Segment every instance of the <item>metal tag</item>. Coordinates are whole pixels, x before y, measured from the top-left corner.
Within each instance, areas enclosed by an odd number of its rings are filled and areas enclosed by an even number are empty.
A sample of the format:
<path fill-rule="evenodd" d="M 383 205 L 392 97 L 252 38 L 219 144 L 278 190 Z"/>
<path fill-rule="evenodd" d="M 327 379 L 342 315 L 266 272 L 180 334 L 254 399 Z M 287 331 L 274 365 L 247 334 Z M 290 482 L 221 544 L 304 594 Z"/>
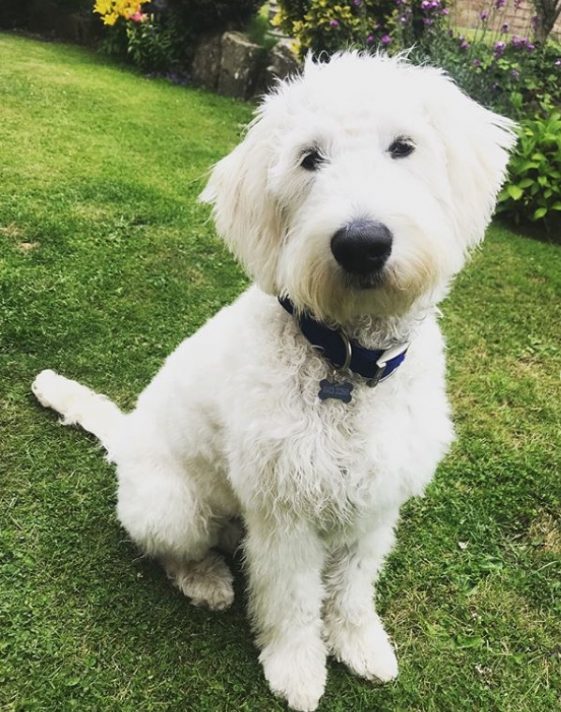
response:
<path fill-rule="evenodd" d="M 333 382 L 323 378 L 320 382 L 320 389 L 318 395 L 321 401 L 329 399 L 336 399 L 348 403 L 353 399 L 351 393 L 353 389 L 353 384 L 347 381 L 339 383 Z"/>

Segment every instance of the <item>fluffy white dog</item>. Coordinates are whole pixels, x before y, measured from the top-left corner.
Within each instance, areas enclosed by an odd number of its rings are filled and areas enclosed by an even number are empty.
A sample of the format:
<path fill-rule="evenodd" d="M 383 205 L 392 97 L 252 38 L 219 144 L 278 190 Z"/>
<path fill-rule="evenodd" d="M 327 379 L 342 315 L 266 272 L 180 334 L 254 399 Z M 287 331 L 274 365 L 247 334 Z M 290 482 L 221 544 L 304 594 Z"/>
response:
<path fill-rule="evenodd" d="M 302 75 L 280 84 L 261 106 L 242 143 L 216 165 L 201 199 L 212 204 L 218 230 L 256 283 L 178 348 L 139 398 L 135 411 L 125 415 L 109 399 L 50 371 L 40 373 L 32 386 L 39 401 L 62 414 L 67 425 L 77 423 L 100 439 L 118 470 L 118 517 L 133 540 L 158 561 L 193 604 L 221 610 L 233 602 L 232 574 L 215 548 L 235 534 L 231 520 L 243 519 L 251 614 L 264 671 L 271 689 L 296 710 L 314 710 L 325 688 L 327 654 L 332 654 L 360 677 L 387 682 L 398 674 L 395 653 L 373 605 L 373 583 L 392 544 L 401 504 L 422 492 L 454 437 L 445 390 L 444 347 L 435 308 L 488 224 L 513 141 L 512 123 L 472 102 L 439 69 L 412 66 L 404 60 L 344 53 L 325 63 L 307 62 Z"/>

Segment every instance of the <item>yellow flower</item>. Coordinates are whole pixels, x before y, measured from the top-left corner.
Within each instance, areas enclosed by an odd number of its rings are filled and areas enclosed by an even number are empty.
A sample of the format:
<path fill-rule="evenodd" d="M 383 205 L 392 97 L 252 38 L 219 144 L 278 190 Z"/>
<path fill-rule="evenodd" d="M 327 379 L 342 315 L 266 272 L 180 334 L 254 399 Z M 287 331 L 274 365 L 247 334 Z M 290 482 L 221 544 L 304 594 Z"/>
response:
<path fill-rule="evenodd" d="M 103 23 L 111 26 L 115 24 L 120 17 L 127 19 L 140 10 L 142 3 L 137 0 L 95 0 L 93 11 L 101 16 Z"/>

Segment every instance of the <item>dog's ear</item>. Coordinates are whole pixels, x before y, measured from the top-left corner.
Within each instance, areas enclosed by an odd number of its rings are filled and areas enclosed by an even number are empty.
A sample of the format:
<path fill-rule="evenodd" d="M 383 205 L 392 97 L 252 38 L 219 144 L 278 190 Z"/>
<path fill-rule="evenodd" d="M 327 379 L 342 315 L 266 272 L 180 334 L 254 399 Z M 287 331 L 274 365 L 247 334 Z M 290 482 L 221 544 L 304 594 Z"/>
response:
<path fill-rule="evenodd" d="M 433 124 L 444 142 L 449 180 L 453 192 L 455 216 L 460 237 L 468 248 L 480 241 L 494 211 L 497 195 L 505 178 L 509 154 L 516 142 L 514 122 L 485 108 L 464 94 L 447 75 L 437 69 L 425 67 L 424 71 L 428 84 L 425 91 L 427 111 Z"/>
<path fill-rule="evenodd" d="M 201 194 L 199 200 L 213 205 L 213 215 L 218 232 L 252 278 L 266 291 L 273 294 L 278 293 L 275 278 L 278 248 L 282 239 L 282 228 L 280 212 L 268 189 L 268 175 L 273 153 L 273 138 L 263 124 L 263 119 L 258 117 L 251 125 L 243 141 L 228 155 L 216 164 L 212 171 L 207 185 Z"/>

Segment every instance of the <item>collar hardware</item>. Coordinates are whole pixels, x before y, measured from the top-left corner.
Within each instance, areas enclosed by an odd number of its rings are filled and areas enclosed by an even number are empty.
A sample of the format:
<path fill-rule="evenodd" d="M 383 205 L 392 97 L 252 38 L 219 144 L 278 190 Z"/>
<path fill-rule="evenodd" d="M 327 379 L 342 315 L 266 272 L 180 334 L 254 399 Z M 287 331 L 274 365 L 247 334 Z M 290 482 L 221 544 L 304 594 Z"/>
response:
<path fill-rule="evenodd" d="M 296 310 L 291 300 L 287 297 L 279 297 L 279 303 L 288 313 L 294 316 L 303 335 L 314 348 L 320 351 L 324 357 L 336 371 L 350 373 L 363 377 L 366 381 L 368 386 L 374 387 L 394 373 L 397 368 L 404 360 L 410 343 L 406 343 L 385 349 L 367 349 L 354 340 L 348 337 L 343 331 L 331 328 L 315 319 L 310 315 L 306 313 L 296 315 Z"/>

